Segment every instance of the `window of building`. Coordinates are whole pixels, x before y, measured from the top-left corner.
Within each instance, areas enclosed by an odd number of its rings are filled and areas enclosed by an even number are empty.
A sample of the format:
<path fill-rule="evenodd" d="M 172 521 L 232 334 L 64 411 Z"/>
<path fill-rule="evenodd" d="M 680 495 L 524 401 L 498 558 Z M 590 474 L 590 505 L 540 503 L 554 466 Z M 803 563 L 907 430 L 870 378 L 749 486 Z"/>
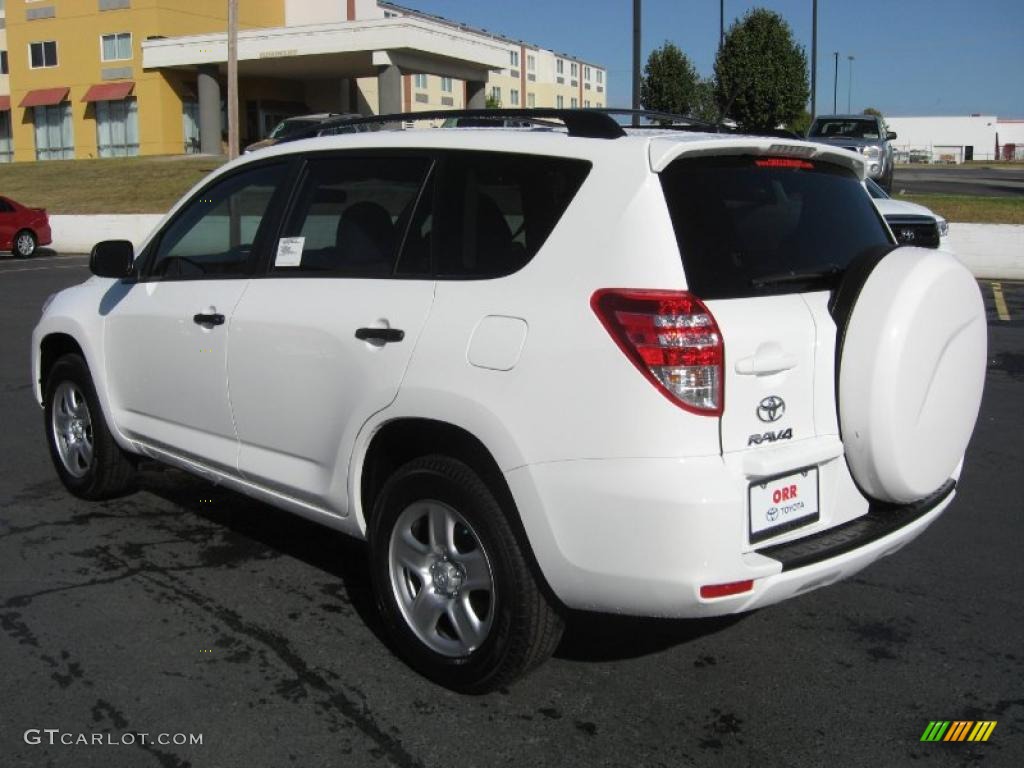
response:
<path fill-rule="evenodd" d="M 429 271 L 430 236 L 429 225 L 422 222 L 419 229 L 406 235 L 415 204 L 431 163 L 427 158 L 394 158 L 339 156 L 332 158 L 319 158 L 309 165 L 309 175 L 299 194 L 295 210 L 285 227 L 283 236 L 303 238 L 301 260 L 297 265 L 277 268 L 276 272 L 325 272 L 367 277 L 387 277 L 393 274 L 399 248 L 406 239 L 406 250 L 414 249 L 426 256 L 426 271 Z"/>
<path fill-rule="evenodd" d="M 134 97 L 121 100 L 95 102 L 98 153 L 101 158 L 139 155 L 137 101 Z"/>
<path fill-rule="evenodd" d="M 491 91 L 490 97 L 493 102 L 500 105 L 502 96 L 501 92 L 501 88 L 497 86 L 492 86 Z"/>
<path fill-rule="evenodd" d="M 36 153 L 36 160 L 74 159 L 74 146 L 72 124 L 71 105 L 66 101 L 56 105 L 33 107 L 33 113 Z"/>
<path fill-rule="evenodd" d="M 216 182 L 186 204 L 168 227 L 163 230 L 148 274 L 170 278 L 219 278 L 224 276 L 250 274 L 260 255 L 253 247 L 265 214 L 275 193 L 285 178 L 287 164 L 279 163 L 250 169 Z"/>
<path fill-rule="evenodd" d="M 427 89 L 427 74 L 416 74 L 414 77 L 414 83 L 416 88 L 421 89 Z"/>
<path fill-rule="evenodd" d="M 533 55 L 527 55 L 527 70 L 531 72 L 536 71 L 536 57 Z"/>
<path fill-rule="evenodd" d="M 41 41 L 29 43 L 30 63 L 30 68 L 40 68 L 55 67 L 58 65 L 57 54 L 57 46 L 56 41 Z"/>
<path fill-rule="evenodd" d="M 572 62 L 570 66 L 570 74 L 572 77 L 576 77 L 578 73 L 578 66 L 576 62 Z"/>
<path fill-rule="evenodd" d="M 527 106 L 533 109 L 536 105 L 536 101 L 534 92 L 527 94 Z"/>
<path fill-rule="evenodd" d="M 186 154 L 197 154 L 200 150 L 199 109 L 198 102 L 194 100 L 187 100 L 183 102 L 183 130 L 184 150 Z"/>
<path fill-rule="evenodd" d="M 8 53 L 5 49 L 0 52 L 0 74 L 4 75 L 9 74 L 8 59 Z"/>
<path fill-rule="evenodd" d="M 0 113 L 0 163 L 9 162 L 13 161 L 13 149 L 11 127 L 11 111 L 4 111 Z"/>
<path fill-rule="evenodd" d="M 579 105 L 578 100 L 575 96 L 571 100 L 571 108 L 578 108 Z"/>
<path fill-rule="evenodd" d="M 131 33 L 116 33 L 116 34 L 101 35 L 101 60 L 105 62 L 110 61 L 132 59 L 132 37 Z"/>
<path fill-rule="evenodd" d="M 584 79 L 589 80 L 591 79 L 591 67 L 589 66 L 585 66 L 584 69 Z"/>
<path fill-rule="evenodd" d="M 451 77 L 441 77 L 441 88 L 443 92 L 447 93 L 451 93 L 453 89 L 453 82 Z"/>
<path fill-rule="evenodd" d="M 564 97 L 559 94 L 556 98 L 556 106 L 559 110 L 564 108 Z"/>
<path fill-rule="evenodd" d="M 519 106 L 520 102 L 520 94 L 519 90 L 515 89 L 510 89 L 510 102 L 512 106 Z"/>
<path fill-rule="evenodd" d="M 520 57 L 520 53 L 517 51 L 510 51 L 510 63 L 511 67 L 515 68 L 519 66 Z"/>
<path fill-rule="evenodd" d="M 556 74 L 564 74 L 564 60 L 560 58 L 556 59 Z"/>
<path fill-rule="evenodd" d="M 586 100 L 584 103 L 584 107 L 586 108 L 590 108 L 591 106 L 591 102 L 590 100 Z"/>
<path fill-rule="evenodd" d="M 596 74 L 596 78 L 598 83 L 603 83 L 604 78 L 604 74 L 603 70 L 597 70 Z"/>

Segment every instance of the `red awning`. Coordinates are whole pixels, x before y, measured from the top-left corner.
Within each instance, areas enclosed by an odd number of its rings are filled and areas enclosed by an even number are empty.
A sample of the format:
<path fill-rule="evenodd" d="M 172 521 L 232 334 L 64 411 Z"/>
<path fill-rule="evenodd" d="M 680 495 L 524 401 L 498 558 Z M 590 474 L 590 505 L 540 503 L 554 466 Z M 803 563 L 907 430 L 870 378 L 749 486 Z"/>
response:
<path fill-rule="evenodd" d="M 19 106 L 24 108 L 40 106 L 49 106 L 58 104 L 65 100 L 70 90 L 68 87 L 55 87 L 57 88 L 40 89 L 27 92 L 25 96 L 20 103 Z"/>
<path fill-rule="evenodd" d="M 92 85 L 82 99 L 82 102 L 111 101 L 123 100 L 129 96 L 134 87 L 134 81 L 120 82 Z"/>
<path fill-rule="evenodd" d="M 11 107 L 11 103 L 9 94 L 4 96 L 0 96 L 0 111 L 10 111 Z"/>

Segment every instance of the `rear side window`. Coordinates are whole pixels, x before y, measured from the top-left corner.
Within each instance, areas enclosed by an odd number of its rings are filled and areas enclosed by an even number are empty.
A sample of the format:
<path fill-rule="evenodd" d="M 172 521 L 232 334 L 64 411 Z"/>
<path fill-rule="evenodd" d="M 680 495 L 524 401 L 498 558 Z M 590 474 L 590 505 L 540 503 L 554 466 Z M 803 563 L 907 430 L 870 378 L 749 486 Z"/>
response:
<path fill-rule="evenodd" d="M 815 273 L 839 274 L 860 254 L 891 243 L 890 236 L 868 195 L 853 172 L 833 165 L 786 158 L 718 157 L 677 160 L 660 175 L 691 293 L 705 299 L 732 298 L 806 290 Z M 783 275 L 809 275 L 806 281 L 777 279 Z"/>
<path fill-rule="evenodd" d="M 589 172 L 591 165 L 588 161 L 531 155 L 479 152 L 460 152 L 446 155 L 442 176 L 437 226 L 436 274 L 441 278 L 481 279 L 508 275 L 525 266 L 541 248 L 566 210 Z"/>

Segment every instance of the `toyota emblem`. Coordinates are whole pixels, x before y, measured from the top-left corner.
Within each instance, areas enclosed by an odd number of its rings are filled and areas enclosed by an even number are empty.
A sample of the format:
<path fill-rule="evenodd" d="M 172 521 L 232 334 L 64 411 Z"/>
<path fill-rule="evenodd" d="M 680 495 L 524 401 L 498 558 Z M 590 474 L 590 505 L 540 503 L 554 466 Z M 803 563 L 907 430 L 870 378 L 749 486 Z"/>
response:
<path fill-rule="evenodd" d="M 757 408 L 757 415 L 760 420 L 767 423 L 775 422 L 782 418 L 785 412 L 785 403 L 783 399 L 777 396 L 769 396 L 761 400 Z"/>

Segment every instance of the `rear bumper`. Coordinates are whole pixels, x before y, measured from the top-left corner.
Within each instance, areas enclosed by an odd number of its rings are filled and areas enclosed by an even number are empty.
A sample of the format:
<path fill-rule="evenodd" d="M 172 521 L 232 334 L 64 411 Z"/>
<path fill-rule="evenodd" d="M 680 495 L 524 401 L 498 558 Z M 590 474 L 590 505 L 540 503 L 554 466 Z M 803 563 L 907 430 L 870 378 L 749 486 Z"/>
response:
<path fill-rule="evenodd" d="M 743 612 L 763 607 L 848 577 L 913 540 L 945 510 L 955 495 L 953 480 L 932 498 L 908 507 L 872 508 L 856 493 L 856 503 L 842 483 L 829 478 L 846 470 L 843 457 L 821 465 L 823 490 L 831 485 L 834 505 L 822 504 L 822 522 L 751 547 L 747 539 L 746 480 L 719 457 L 685 460 L 668 459 L 571 461 L 517 468 L 506 475 L 539 566 L 554 593 L 570 608 L 643 616 L 702 617 Z M 700 587 L 747 580 L 753 580 L 752 590 L 725 598 L 702 599 Z"/>

